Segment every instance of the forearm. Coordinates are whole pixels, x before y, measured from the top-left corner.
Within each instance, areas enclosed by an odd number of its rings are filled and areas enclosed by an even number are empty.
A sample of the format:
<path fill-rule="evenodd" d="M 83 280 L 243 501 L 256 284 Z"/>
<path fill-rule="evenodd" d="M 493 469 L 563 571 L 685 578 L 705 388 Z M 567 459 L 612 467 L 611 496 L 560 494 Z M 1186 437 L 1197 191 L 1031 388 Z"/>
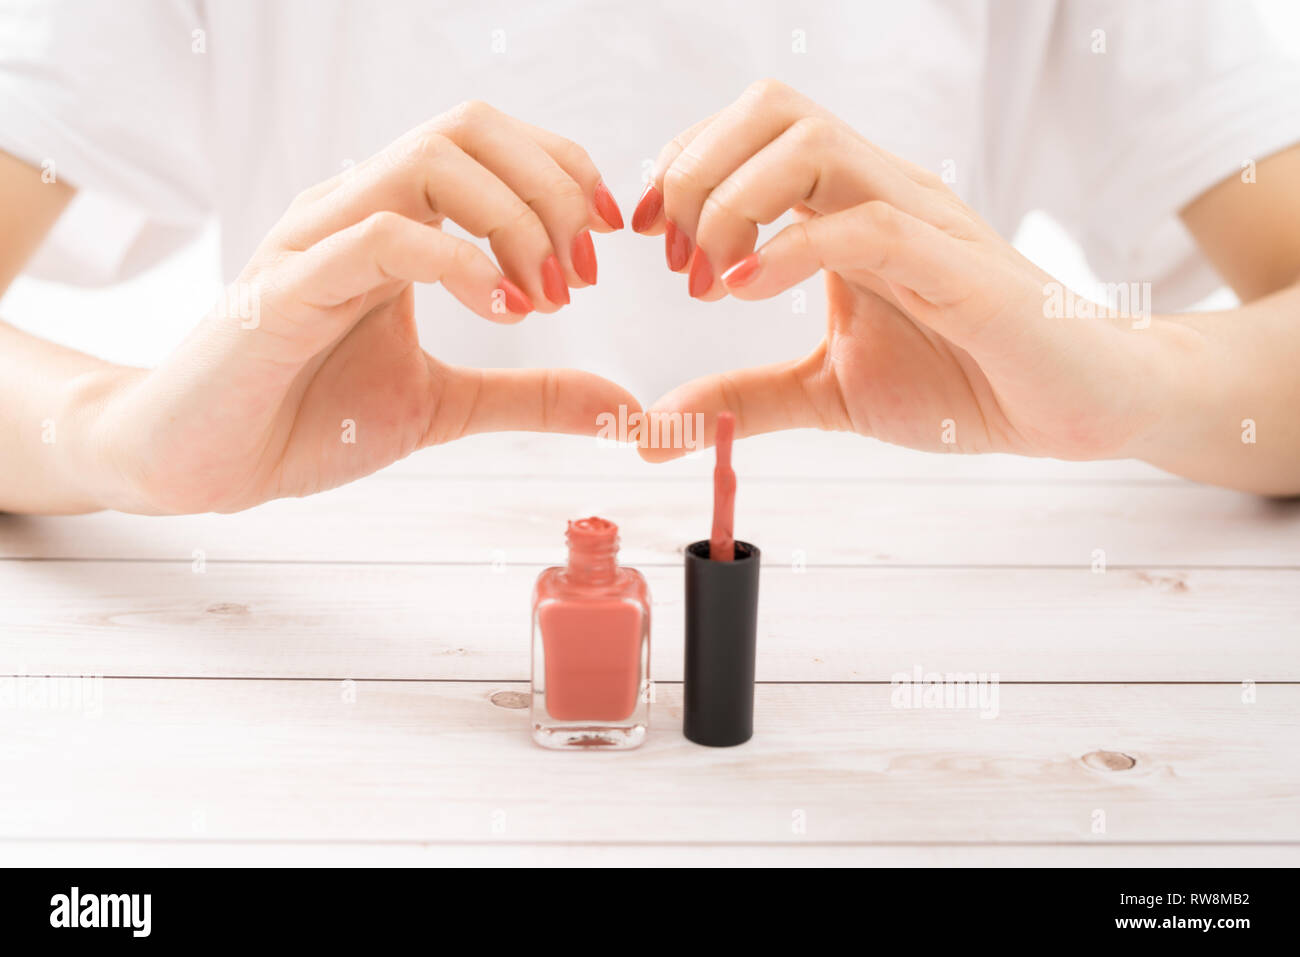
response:
<path fill-rule="evenodd" d="M 1300 495 L 1300 285 L 1295 285 L 1236 309 L 1157 318 L 1152 324 L 1167 390 L 1159 426 L 1145 438 L 1138 456 L 1168 471 L 1200 481 L 1267 495 Z"/>
<path fill-rule="evenodd" d="M 99 409 L 118 386 L 139 371 L 113 365 L 26 334 L 0 322 L 0 434 L 3 438 L 3 452 L 0 456 L 0 511 L 57 514 L 93 511 L 110 505 L 115 494 L 110 451 L 96 431 Z"/>

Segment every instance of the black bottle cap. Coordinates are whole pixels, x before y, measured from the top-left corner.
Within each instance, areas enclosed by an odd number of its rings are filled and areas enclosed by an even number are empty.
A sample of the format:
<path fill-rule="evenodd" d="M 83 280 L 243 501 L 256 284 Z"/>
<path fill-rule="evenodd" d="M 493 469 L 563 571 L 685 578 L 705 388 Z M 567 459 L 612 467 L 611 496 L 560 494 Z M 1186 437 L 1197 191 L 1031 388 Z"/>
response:
<path fill-rule="evenodd" d="M 709 540 L 689 544 L 685 552 L 685 609 L 684 734 L 690 741 L 707 746 L 724 747 L 742 744 L 752 736 L 760 550 L 748 542 L 736 541 L 734 561 L 714 561 L 709 558 Z"/>

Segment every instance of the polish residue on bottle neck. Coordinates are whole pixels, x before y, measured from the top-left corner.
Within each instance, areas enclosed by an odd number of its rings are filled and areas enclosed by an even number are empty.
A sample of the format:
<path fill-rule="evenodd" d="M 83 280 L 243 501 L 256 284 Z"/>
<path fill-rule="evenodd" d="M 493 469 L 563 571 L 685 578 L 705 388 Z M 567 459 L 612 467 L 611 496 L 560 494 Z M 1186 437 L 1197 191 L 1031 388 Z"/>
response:
<path fill-rule="evenodd" d="M 605 584 L 615 580 L 618 571 L 617 556 L 619 546 L 618 529 L 615 523 L 595 516 L 569 521 L 566 535 L 569 551 L 567 574 L 573 583 L 581 585 Z"/>

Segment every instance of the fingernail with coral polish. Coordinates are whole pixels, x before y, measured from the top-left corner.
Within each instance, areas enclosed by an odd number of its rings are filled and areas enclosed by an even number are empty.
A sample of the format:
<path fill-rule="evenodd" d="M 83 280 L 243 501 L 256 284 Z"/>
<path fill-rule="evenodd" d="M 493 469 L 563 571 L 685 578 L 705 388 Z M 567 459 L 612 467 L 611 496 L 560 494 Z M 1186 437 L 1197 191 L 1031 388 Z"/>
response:
<path fill-rule="evenodd" d="M 571 248 L 571 253 L 574 270 L 583 281 L 591 285 L 595 285 L 597 281 L 597 260 L 591 235 L 589 230 L 584 230 L 574 237 Z"/>
<path fill-rule="evenodd" d="M 632 227 L 635 232 L 642 232 L 653 224 L 662 208 L 662 194 L 652 182 L 645 189 L 634 211 L 632 218 Z"/>
<path fill-rule="evenodd" d="M 534 307 L 529 297 L 517 286 L 508 279 L 503 278 L 497 288 L 501 292 L 506 310 L 510 313 L 518 315 L 524 315 L 533 311 Z"/>
<path fill-rule="evenodd" d="M 556 257 L 552 253 L 543 263 L 541 272 L 543 290 L 548 299 L 553 303 L 559 305 L 569 304 L 570 298 L 568 288 L 563 273 Z"/>
<path fill-rule="evenodd" d="M 757 253 L 751 253 L 733 266 L 722 275 L 722 280 L 725 285 L 731 288 L 738 288 L 747 284 L 753 280 L 759 272 L 761 264 Z"/>
<path fill-rule="evenodd" d="M 692 244 L 691 239 L 670 221 L 667 221 L 665 236 L 665 251 L 668 267 L 675 272 L 679 272 L 685 268 L 690 257 Z"/>
<path fill-rule="evenodd" d="M 713 285 L 713 272 L 707 256 L 702 249 L 697 248 L 692 260 L 688 284 L 689 294 L 693 297 L 699 297 L 706 293 Z"/>
<path fill-rule="evenodd" d="M 594 193 L 594 203 L 597 213 L 614 229 L 623 229 L 624 221 L 620 210 L 613 196 L 602 181 L 597 184 Z"/>

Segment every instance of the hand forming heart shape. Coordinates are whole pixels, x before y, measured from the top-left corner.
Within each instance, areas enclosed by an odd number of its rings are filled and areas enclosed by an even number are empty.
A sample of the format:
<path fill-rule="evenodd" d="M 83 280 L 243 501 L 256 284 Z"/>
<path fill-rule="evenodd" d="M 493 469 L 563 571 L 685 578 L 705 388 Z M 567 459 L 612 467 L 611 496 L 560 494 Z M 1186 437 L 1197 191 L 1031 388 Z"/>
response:
<path fill-rule="evenodd" d="M 622 228 L 622 216 L 586 152 L 566 139 L 470 102 L 412 131 L 375 157 L 301 194 L 265 239 L 227 296 L 160 368 L 86 377 L 77 400 L 98 410 L 87 427 L 88 474 L 112 476 L 95 495 L 106 506 L 142 512 L 234 511 L 274 497 L 309 494 L 358 478 L 420 448 L 477 432 L 508 429 L 596 433 L 602 411 L 642 408 L 629 392 L 596 375 L 569 369 L 491 370 L 448 366 L 420 349 L 414 323 L 412 283 L 439 282 L 469 308 L 491 322 L 516 322 L 531 310 L 552 312 L 569 301 L 569 291 L 597 281 L 592 233 Z M 735 412 L 739 435 L 802 427 L 848 430 L 915 447 L 1082 457 L 1133 454 L 1157 423 L 1162 383 L 1144 343 L 1133 343 L 1127 318 L 1078 323 L 1049 317 L 1043 303 L 1052 279 L 1017 253 L 931 173 L 889 154 L 779 82 L 763 82 L 665 146 L 631 224 L 638 233 L 664 234 L 669 268 L 689 274 L 689 292 L 702 300 L 770 298 L 821 269 L 829 290 L 826 338 L 812 354 L 792 362 L 719 374 L 682 385 L 656 402 L 650 413 Z M 792 209 L 800 218 L 755 252 L 758 228 Z M 439 229 L 447 217 L 490 243 L 495 258 Z M 347 429 L 358 421 L 366 422 L 366 441 L 349 441 Z M 669 458 L 681 449 L 643 448 L 646 458 Z"/>

